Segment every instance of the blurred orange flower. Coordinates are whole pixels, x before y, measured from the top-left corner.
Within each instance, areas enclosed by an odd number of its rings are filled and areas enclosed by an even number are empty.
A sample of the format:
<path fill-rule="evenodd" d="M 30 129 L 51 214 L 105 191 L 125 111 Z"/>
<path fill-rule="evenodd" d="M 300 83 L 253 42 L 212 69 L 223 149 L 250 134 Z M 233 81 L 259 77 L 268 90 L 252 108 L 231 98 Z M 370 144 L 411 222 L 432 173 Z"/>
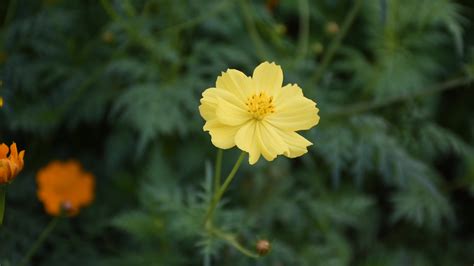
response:
<path fill-rule="evenodd" d="M 94 176 L 90 173 L 85 171 L 80 163 L 74 160 L 64 161 L 52 161 L 45 167 L 39 170 L 36 176 L 38 187 L 37 195 L 44 206 L 47 213 L 54 216 L 58 216 L 63 212 L 69 216 L 73 216 L 79 213 L 80 208 L 87 206 L 93 201 L 95 181 Z"/>
<path fill-rule="evenodd" d="M 0 185 L 8 183 L 12 181 L 18 174 L 23 168 L 24 164 L 23 160 L 25 151 L 24 150 L 18 153 L 16 143 L 11 144 L 10 149 L 6 144 L 2 143 L 0 146 Z M 10 154 L 7 158 L 7 155 L 10 150 Z"/>

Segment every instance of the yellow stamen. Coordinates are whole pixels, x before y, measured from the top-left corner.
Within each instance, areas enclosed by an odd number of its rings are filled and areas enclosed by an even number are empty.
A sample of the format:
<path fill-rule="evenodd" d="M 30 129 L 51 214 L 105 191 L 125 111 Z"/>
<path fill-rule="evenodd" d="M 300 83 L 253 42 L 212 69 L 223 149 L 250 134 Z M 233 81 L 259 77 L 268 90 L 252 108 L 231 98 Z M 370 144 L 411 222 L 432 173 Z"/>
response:
<path fill-rule="evenodd" d="M 261 92 L 252 96 L 247 99 L 246 105 L 248 109 L 247 110 L 254 118 L 258 120 L 262 120 L 265 116 L 269 114 L 274 113 L 273 96 L 268 96 L 265 92 Z"/>

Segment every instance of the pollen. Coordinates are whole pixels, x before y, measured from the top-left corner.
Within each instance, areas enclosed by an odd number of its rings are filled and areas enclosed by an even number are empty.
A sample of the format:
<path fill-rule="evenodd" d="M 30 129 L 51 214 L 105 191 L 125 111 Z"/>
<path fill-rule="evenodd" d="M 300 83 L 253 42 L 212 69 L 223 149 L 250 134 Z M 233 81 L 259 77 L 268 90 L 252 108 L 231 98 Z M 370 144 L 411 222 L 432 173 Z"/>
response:
<path fill-rule="evenodd" d="M 249 112 L 256 120 L 261 120 L 266 116 L 270 114 L 275 112 L 273 96 L 269 96 L 264 92 L 260 92 L 248 98 L 246 104 L 248 114 Z"/>

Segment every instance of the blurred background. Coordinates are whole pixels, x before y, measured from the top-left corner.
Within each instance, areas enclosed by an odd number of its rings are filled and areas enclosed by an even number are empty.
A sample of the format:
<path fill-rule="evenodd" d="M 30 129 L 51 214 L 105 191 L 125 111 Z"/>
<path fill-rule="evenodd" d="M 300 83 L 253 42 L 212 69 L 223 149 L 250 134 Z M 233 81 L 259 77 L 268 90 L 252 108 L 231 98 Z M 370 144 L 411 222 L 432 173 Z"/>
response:
<path fill-rule="evenodd" d="M 5 0 L 0 2 L 0 94 L 5 101 L 0 113 L 0 142 L 15 142 L 26 151 L 24 170 L 8 188 L 4 226 L 0 228 L 0 262 L 2 266 L 16 265 L 51 219 L 37 198 L 35 174 L 52 160 L 78 159 L 96 178 L 95 201 L 74 218 L 62 219 L 33 259 L 32 265 L 202 265 L 206 256 L 211 258 L 211 265 L 327 266 L 470 265 L 474 264 L 474 89 L 474 2 L 467 0 L 184 0 Z M 303 134 L 314 144 L 306 155 L 296 159 L 281 158 L 269 163 L 262 159 L 254 167 L 244 163 L 225 197 L 225 205 L 217 217 L 217 225 L 237 234 L 240 242 L 252 250 L 258 239 L 269 239 L 273 251 L 259 260 L 247 258 L 225 243 L 202 234 L 202 219 L 210 193 L 210 179 L 216 154 L 198 111 L 199 99 L 206 88 L 214 86 L 217 76 L 228 68 L 236 68 L 248 74 L 262 61 L 274 61 L 284 67 L 285 83 L 299 83 L 306 96 L 319 104 L 321 120 L 319 125 Z M 224 174 L 228 173 L 239 152 L 236 148 L 224 152 Z"/>

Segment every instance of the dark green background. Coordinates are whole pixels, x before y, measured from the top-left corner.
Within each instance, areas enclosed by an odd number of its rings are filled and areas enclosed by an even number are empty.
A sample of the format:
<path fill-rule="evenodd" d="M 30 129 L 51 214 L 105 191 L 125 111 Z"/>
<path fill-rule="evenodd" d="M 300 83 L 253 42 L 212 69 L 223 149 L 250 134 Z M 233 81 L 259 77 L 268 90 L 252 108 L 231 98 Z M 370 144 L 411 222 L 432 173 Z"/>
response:
<path fill-rule="evenodd" d="M 36 255 L 31 265 L 203 265 L 205 256 L 211 257 L 212 265 L 328 266 L 469 265 L 474 264 L 474 94 L 471 83 L 474 73 L 474 6 L 472 1 L 436 0 L 281 0 L 271 9 L 265 0 L 125 0 L 121 1 L 107 0 L 7 0 L 0 3 L 0 79 L 4 106 L 0 111 L 0 142 L 16 142 L 26 153 L 24 170 L 8 188 L 5 224 L 0 230 L 0 262 L 2 266 L 16 265 L 51 219 L 44 211 L 36 196 L 35 172 L 52 160 L 76 158 L 96 176 L 96 200 L 76 217 L 62 220 Z M 203 214 L 210 195 L 210 178 L 216 153 L 198 110 L 201 93 L 215 84 L 216 77 L 228 68 L 236 68 L 250 75 L 255 66 L 264 61 L 274 61 L 284 67 L 285 83 L 299 83 L 307 97 L 319 103 L 321 124 L 303 134 L 314 144 L 307 154 L 297 159 L 280 158 L 270 163 L 263 160 L 251 167 L 245 162 L 228 192 L 216 222 L 219 226 L 235 233 L 245 246 L 252 248 L 260 237 L 269 239 L 273 246 L 271 254 L 256 261 L 245 257 L 223 242 L 206 236 L 202 227 Z M 228 172 L 238 153 L 237 148 L 224 152 L 224 173 Z M 355 17 L 344 36 L 340 35 L 345 19 L 355 10 Z M 340 29 L 338 34 L 326 30 L 329 22 L 336 22 Z M 332 50 L 335 54 L 325 67 L 323 63 Z M 333 43 L 343 37 L 340 47 Z"/>

